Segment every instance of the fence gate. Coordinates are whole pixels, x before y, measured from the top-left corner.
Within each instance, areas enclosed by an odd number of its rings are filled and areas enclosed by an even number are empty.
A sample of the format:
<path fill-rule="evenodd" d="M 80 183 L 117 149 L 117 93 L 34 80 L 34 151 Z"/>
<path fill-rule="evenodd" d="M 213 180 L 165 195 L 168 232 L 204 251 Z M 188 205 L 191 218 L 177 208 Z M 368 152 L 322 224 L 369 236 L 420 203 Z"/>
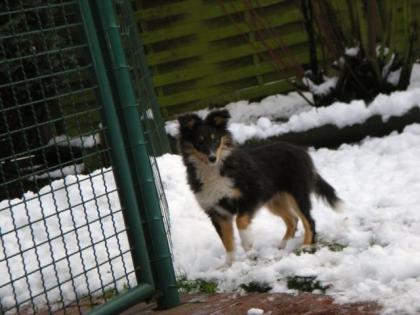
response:
<path fill-rule="evenodd" d="M 167 207 L 155 159 L 156 154 L 166 152 L 168 147 L 150 78 L 144 63 L 144 55 L 132 14 L 130 0 L 36 0 L 14 1 L 0 1 L 0 314 L 25 314 L 74 313 L 116 314 L 142 300 L 156 298 L 160 307 L 169 308 L 179 303 L 168 238 L 169 230 Z"/>

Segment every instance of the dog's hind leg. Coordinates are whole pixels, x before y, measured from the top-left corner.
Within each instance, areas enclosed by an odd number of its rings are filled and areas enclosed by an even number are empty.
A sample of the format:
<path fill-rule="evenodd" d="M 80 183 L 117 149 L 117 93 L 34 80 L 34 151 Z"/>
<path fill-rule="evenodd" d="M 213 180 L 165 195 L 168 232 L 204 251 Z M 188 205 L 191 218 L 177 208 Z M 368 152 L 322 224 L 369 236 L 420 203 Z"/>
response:
<path fill-rule="evenodd" d="M 212 222 L 218 234 L 221 239 L 226 251 L 226 265 L 231 266 L 235 258 L 234 238 L 233 229 L 233 217 L 229 216 L 223 216 L 213 212 L 210 216 Z"/>
<path fill-rule="evenodd" d="M 291 208 L 292 206 L 289 201 L 286 193 L 278 193 L 266 204 L 267 208 L 274 214 L 280 216 L 286 224 L 286 231 L 280 244 L 279 249 L 284 249 L 286 246 L 288 241 L 294 237 L 296 231 L 297 225 L 297 218 L 295 214 Z"/>
<path fill-rule="evenodd" d="M 252 242 L 252 238 L 250 229 L 250 225 L 252 218 L 252 216 L 246 213 L 244 214 L 239 214 L 236 219 L 236 222 L 238 229 L 241 241 L 242 246 L 245 251 L 249 251 L 252 247 L 253 243 Z"/>
<path fill-rule="evenodd" d="M 315 222 L 312 217 L 310 213 L 311 207 L 311 203 L 309 195 L 305 196 L 293 196 L 287 193 L 287 198 L 292 206 L 296 213 L 302 221 L 304 229 L 304 237 L 303 246 L 312 246 L 315 242 L 315 237 L 316 233 L 315 228 Z"/>

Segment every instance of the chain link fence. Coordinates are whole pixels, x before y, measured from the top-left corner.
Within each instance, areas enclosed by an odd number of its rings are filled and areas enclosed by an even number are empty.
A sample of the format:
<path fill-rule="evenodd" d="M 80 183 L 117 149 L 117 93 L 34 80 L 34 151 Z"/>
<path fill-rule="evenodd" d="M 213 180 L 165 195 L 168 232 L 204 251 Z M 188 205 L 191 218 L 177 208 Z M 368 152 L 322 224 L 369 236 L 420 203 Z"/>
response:
<path fill-rule="evenodd" d="M 114 1 L 116 10 L 119 14 L 121 31 L 121 36 L 127 59 L 127 62 L 130 66 L 132 81 L 135 87 L 134 90 L 139 113 L 144 127 L 144 134 L 147 140 L 150 160 L 159 196 L 160 204 L 165 222 L 165 227 L 170 241 L 170 226 L 168 205 L 165 197 L 160 175 L 156 160 L 156 157 L 170 151 L 170 146 L 169 141 L 163 126 L 163 120 L 160 112 L 156 93 L 152 81 L 152 76 L 147 66 L 147 61 L 141 38 L 138 30 L 138 26 L 133 13 L 133 7 L 134 3 L 128 0 Z"/>
<path fill-rule="evenodd" d="M 133 158 L 123 158 L 130 153 L 127 135 L 118 139 L 122 143 L 116 148 L 115 134 L 122 125 L 123 118 L 115 114 L 120 124 L 110 126 L 109 111 L 104 108 L 103 80 L 99 80 L 97 60 L 103 57 L 92 54 L 92 42 L 87 39 L 86 12 L 95 1 L 38 0 L 10 1 L 0 1 L 0 258 L 0 313 L 11 314 L 83 313 L 118 296 L 123 296 L 137 288 L 143 298 L 156 293 L 154 281 L 146 272 L 157 274 L 156 269 L 147 262 L 151 245 L 143 243 L 145 239 L 150 242 L 155 236 L 146 221 L 147 205 L 143 200 L 133 201 L 133 192 L 143 190 L 141 180 L 133 180 L 125 169 L 133 168 Z M 149 158 L 144 162 L 152 170 L 158 203 L 164 211 L 164 218 L 168 218 L 166 202 L 154 156 L 166 151 L 160 118 L 151 90 L 145 83 L 147 79 L 143 65 L 133 63 L 141 49 L 141 43 L 137 42 L 136 46 L 126 47 L 132 80 L 135 84 L 132 93 L 137 93 L 137 116 L 144 124 L 144 130 L 138 125 L 138 131 L 145 136 Z M 131 12 L 130 1 L 120 1 L 115 3 L 122 18 L 122 38 L 127 37 L 132 44 L 137 35 L 129 20 Z M 109 82 L 115 82 L 109 66 Z M 147 282 L 152 289 L 140 286 L 141 282 Z M 106 65 L 107 52 L 102 49 Z M 117 94 L 113 92 L 111 99 L 118 99 Z"/>

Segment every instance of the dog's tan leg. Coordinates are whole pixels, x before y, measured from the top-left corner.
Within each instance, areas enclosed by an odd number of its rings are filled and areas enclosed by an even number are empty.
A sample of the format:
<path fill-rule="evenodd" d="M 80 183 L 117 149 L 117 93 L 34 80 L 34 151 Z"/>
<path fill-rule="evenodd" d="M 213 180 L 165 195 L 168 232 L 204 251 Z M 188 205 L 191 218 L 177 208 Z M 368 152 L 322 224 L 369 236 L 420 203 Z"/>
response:
<path fill-rule="evenodd" d="M 250 225 L 252 218 L 249 214 L 241 214 L 237 216 L 236 221 L 241 241 L 242 246 L 245 251 L 249 251 L 252 247 L 253 243 L 252 242 L 252 238 L 250 229 Z"/>
<path fill-rule="evenodd" d="M 233 262 L 235 258 L 234 238 L 233 229 L 233 217 L 227 217 L 215 214 L 211 216 L 211 220 L 217 231 L 221 239 L 226 251 L 226 264 L 230 266 Z"/>
<path fill-rule="evenodd" d="M 288 194 L 286 194 L 286 195 L 288 202 L 292 207 L 295 211 L 296 213 L 302 221 L 304 229 L 304 238 L 303 245 L 305 246 L 309 246 L 313 245 L 313 241 L 314 231 L 312 231 L 311 225 L 306 217 L 302 212 L 297 204 L 295 199 L 292 195 Z"/>
<path fill-rule="evenodd" d="M 268 209 L 274 214 L 280 216 L 286 224 L 286 231 L 284 235 L 281 243 L 279 247 L 280 249 L 284 249 L 286 247 L 287 241 L 294 237 L 296 231 L 297 223 L 297 219 L 290 204 L 286 193 L 279 193 L 272 198 L 267 204 Z"/>

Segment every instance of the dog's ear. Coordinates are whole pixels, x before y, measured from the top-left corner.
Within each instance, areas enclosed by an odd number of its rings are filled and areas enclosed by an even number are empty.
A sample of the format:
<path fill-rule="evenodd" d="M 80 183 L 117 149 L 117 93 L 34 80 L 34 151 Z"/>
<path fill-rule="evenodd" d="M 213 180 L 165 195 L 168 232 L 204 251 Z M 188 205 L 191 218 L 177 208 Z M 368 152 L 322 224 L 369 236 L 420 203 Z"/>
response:
<path fill-rule="evenodd" d="M 228 121 L 230 117 L 229 111 L 225 110 L 218 110 L 210 113 L 205 119 L 205 123 L 213 126 L 217 128 L 219 128 L 226 129 Z"/>
<path fill-rule="evenodd" d="M 198 126 L 202 123 L 202 120 L 198 115 L 194 114 L 184 114 L 186 115 L 179 116 L 178 119 L 179 124 L 181 133 L 185 132 L 192 131 Z"/>

